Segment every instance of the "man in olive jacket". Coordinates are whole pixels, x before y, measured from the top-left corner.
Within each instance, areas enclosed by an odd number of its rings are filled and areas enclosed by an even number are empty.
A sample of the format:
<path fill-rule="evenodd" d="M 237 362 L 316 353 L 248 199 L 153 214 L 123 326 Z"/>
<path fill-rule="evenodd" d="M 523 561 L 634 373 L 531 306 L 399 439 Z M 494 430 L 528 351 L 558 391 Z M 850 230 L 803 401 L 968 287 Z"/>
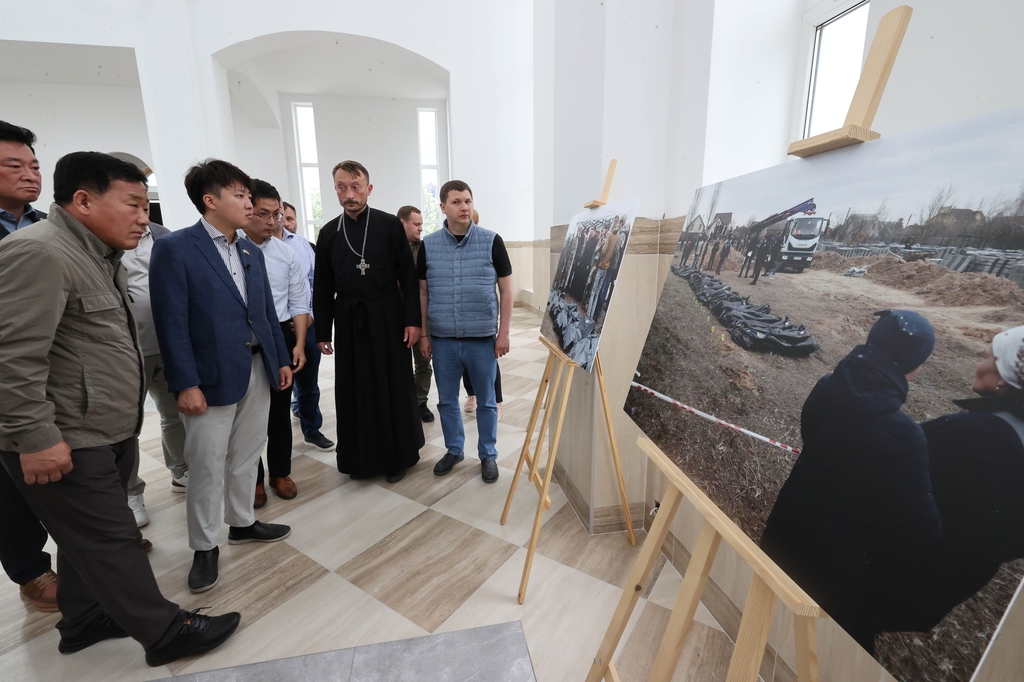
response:
<path fill-rule="evenodd" d="M 3 302 L 0 331 L 0 461 L 58 545 L 59 651 L 68 655 L 105 639 L 130 636 L 144 645 L 148 664 L 156 666 L 215 647 L 229 637 L 240 621 L 238 613 L 217 617 L 189 614 L 162 596 L 142 545 L 142 538 L 126 499 L 126 487 L 137 450 L 144 405 L 143 364 L 135 321 L 127 296 L 127 272 L 120 262 L 124 249 L 135 248 L 148 222 L 145 176 L 132 165 L 98 152 L 76 152 L 59 159 L 54 172 L 55 202 L 45 220 L 10 235 L 0 245 L 0 298 Z"/>

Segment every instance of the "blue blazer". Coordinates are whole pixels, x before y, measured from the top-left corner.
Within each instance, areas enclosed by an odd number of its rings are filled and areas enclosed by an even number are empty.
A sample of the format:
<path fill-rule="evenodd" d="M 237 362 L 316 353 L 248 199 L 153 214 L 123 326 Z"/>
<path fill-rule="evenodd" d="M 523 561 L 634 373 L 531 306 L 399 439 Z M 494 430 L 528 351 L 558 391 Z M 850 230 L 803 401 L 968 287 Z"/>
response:
<path fill-rule="evenodd" d="M 262 349 L 261 355 L 272 389 L 277 390 L 280 368 L 292 364 L 277 317 L 262 252 L 247 242 L 236 240 L 235 244 L 245 271 L 248 306 L 244 302 L 213 241 L 201 223 L 154 240 L 150 270 L 150 288 L 155 327 L 170 391 L 176 393 L 198 385 L 210 406 L 232 405 L 240 401 L 247 391 L 252 367 L 252 338 L 254 333 Z"/>

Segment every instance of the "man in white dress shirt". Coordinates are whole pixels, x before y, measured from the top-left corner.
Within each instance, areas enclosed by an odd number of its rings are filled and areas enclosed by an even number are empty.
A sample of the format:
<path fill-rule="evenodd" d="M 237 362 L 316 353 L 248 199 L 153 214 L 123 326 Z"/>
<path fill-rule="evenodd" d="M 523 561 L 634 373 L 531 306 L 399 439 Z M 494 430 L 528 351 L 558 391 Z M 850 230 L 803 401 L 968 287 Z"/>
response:
<path fill-rule="evenodd" d="M 274 187 L 265 181 L 254 179 L 252 196 L 253 212 L 249 226 L 238 234 L 256 245 L 263 253 L 277 316 L 292 360 L 292 369 L 296 372 L 302 369 L 306 361 L 305 354 L 306 334 L 311 321 L 310 310 L 311 295 L 307 279 L 294 250 L 273 236 L 279 229 L 282 219 L 280 195 Z M 290 477 L 291 469 L 292 435 L 289 413 L 292 389 L 288 388 L 272 394 L 268 422 L 267 464 L 270 485 L 282 499 L 293 499 L 297 494 L 297 487 Z M 254 508 L 261 508 L 267 501 L 264 479 L 265 475 L 261 457 L 258 466 L 257 483 L 254 496 Z"/>

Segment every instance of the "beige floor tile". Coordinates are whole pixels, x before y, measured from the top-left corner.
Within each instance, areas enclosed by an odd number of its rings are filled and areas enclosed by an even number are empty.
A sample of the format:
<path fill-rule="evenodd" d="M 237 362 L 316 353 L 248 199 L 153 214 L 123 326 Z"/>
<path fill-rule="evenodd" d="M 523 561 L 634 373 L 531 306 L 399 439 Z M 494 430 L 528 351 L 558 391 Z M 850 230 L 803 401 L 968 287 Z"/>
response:
<path fill-rule="evenodd" d="M 646 535 L 642 530 L 636 530 L 637 547 L 630 546 L 626 532 L 595 535 L 589 535 L 571 505 L 564 505 L 543 527 L 537 551 L 547 557 L 621 588 L 629 576 Z"/>
<path fill-rule="evenodd" d="M 734 645 L 723 632 L 695 622 L 688 635 L 672 678 L 673 682 L 697 682 L 725 680 Z M 651 669 L 671 614 L 670 610 L 649 601 L 644 607 L 641 615 L 626 644 L 615 658 L 616 666 L 623 682 L 640 682 L 648 680 Z"/>
<path fill-rule="evenodd" d="M 10 581 L 4 576 L 0 576 L 3 583 L 0 589 L 0 655 L 5 654 L 36 638 L 46 635 L 51 632 L 60 617 L 60 613 L 43 613 L 36 610 L 21 599 L 18 585 Z"/>
<path fill-rule="evenodd" d="M 513 397 L 521 397 L 525 394 L 536 390 L 539 386 L 540 378 L 533 379 L 529 377 L 509 374 L 507 377 L 503 375 L 502 380 L 502 391 L 506 401 Z M 543 362 L 541 365 L 543 371 Z"/>
<path fill-rule="evenodd" d="M 333 464 L 326 464 L 307 455 L 299 455 L 292 458 L 292 471 L 291 476 L 298 490 L 298 496 L 291 500 L 284 500 L 278 497 L 266 480 L 266 488 L 268 503 L 256 513 L 257 519 L 263 522 L 275 522 L 282 516 L 289 513 L 329 492 L 338 488 L 351 480 L 347 475 L 341 474 Z"/>
<path fill-rule="evenodd" d="M 328 574 L 233 637 L 217 650 L 205 656 L 182 672 L 190 673 L 352 647 L 373 643 L 428 635 L 426 631 L 335 574 Z"/>
<path fill-rule="evenodd" d="M 682 581 L 682 577 L 670 562 L 665 562 L 659 575 L 648 597 L 649 601 L 670 610 L 674 608 L 675 604 Z M 700 603 L 695 614 L 694 621 L 720 631 L 725 632 L 721 626 L 704 604 Z"/>
<path fill-rule="evenodd" d="M 436 504 L 431 508 L 519 546 L 524 545 L 531 536 L 539 496 L 535 487 L 528 479 L 525 473 L 521 474 L 516 493 L 505 526 L 499 524 L 514 469 L 507 469 L 499 466 L 500 478 L 496 483 L 486 484 L 478 477 L 469 481 Z M 552 481 L 549 495 L 552 502 L 552 507 L 544 512 L 545 523 L 565 504 L 566 499 L 560 487 Z M 497 493 L 493 488 L 498 488 L 501 492 Z"/>
<path fill-rule="evenodd" d="M 529 363 L 510 369 L 507 374 L 525 377 L 533 380 L 539 384 L 544 372 L 545 366 L 543 362 Z M 503 373 L 503 383 L 505 376 Z"/>
<path fill-rule="evenodd" d="M 265 544 L 225 545 L 220 548 L 219 571 L 219 582 L 212 590 L 194 595 L 187 589 L 187 576 L 192 563 L 180 566 L 157 581 L 165 597 L 179 604 L 183 609 L 190 610 L 200 607 L 209 607 L 212 614 L 237 611 L 243 615 L 240 629 L 244 629 L 327 574 L 327 570 L 308 557 L 283 542 Z M 174 662 L 168 666 L 175 675 L 197 659 L 191 658 Z"/>
<path fill-rule="evenodd" d="M 276 522 L 291 525 L 293 534 L 285 541 L 329 570 L 334 570 L 422 512 L 427 507 L 367 481 L 357 480 L 338 487 L 278 518 Z"/>
<path fill-rule="evenodd" d="M 534 406 L 534 400 L 530 399 L 516 398 L 506 398 L 502 420 L 503 423 L 525 429 L 528 425 Z M 540 413 L 541 418 L 544 413 Z"/>
<path fill-rule="evenodd" d="M 518 620 L 522 622 L 538 681 L 582 680 L 589 669 L 621 595 L 621 589 L 539 555 L 535 557 L 525 602 L 522 606 L 516 599 L 526 555 L 526 549 L 520 549 L 436 631 L 445 632 Z"/>
<path fill-rule="evenodd" d="M 434 511 L 428 510 L 337 570 L 339 575 L 429 632 L 433 632 L 443 622 L 468 598 L 516 551 L 516 547 L 486 533 Z"/>
<path fill-rule="evenodd" d="M 59 636 L 55 629 L 0 657 L 0 677 L 5 682 L 129 682 L 158 679 L 172 675 L 168 667 L 151 668 L 145 663 L 143 648 L 132 639 L 107 640 L 72 655 L 60 655 L 57 650 Z"/>
<path fill-rule="evenodd" d="M 437 502 L 472 478 L 478 476 L 479 472 L 468 466 L 457 466 L 448 475 L 438 476 L 433 473 L 433 468 L 437 461 L 441 459 L 445 453 L 444 449 L 434 445 L 428 445 L 420 450 L 420 461 L 407 471 L 405 478 L 396 483 L 389 483 L 383 478 L 373 479 L 373 482 L 382 487 L 426 506 L 430 506 Z"/>

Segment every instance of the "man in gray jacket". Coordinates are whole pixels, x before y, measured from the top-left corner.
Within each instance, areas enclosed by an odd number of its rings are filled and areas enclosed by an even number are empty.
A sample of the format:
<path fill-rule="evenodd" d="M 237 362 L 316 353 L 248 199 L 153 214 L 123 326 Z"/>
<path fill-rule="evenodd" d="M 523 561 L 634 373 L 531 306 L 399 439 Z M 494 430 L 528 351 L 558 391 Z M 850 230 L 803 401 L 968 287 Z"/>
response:
<path fill-rule="evenodd" d="M 148 222 L 145 177 L 132 165 L 98 152 L 74 152 L 57 161 L 54 176 L 54 204 L 45 220 L 17 232 L 0 243 L 0 300 L 5 301 L 0 323 L 0 449 L 0 461 L 58 545 L 59 652 L 70 654 L 109 638 L 132 636 L 145 647 L 147 664 L 157 666 L 215 648 L 234 632 L 241 617 L 236 613 L 212 617 L 185 612 L 162 596 L 143 548 L 141 535 L 126 501 L 126 486 L 137 452 L 144 403 L 143 358 L 127 291 L 127 274 L 120 261 L 124 250 L 135 248 Z"/>

